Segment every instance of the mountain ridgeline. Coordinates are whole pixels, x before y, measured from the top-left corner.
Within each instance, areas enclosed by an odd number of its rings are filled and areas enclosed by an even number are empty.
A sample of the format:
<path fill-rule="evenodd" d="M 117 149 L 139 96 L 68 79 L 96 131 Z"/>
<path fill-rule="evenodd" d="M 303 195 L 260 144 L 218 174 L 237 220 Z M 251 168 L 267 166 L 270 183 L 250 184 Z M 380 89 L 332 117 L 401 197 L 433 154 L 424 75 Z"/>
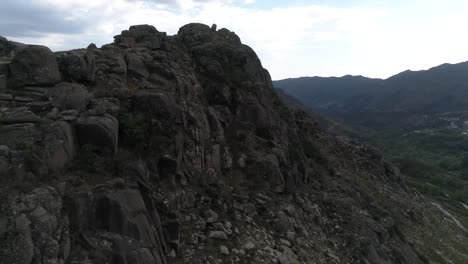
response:
<path fill-rule="evenodd" d="M 133 26 L 116 36 L 113 43 L 98 48 L 92 43 L 87 48 L 54 53 L 45 46 L 26 45 L 0 38 L 0 200 L 0 263 L 35 264 L 56 263 L 91 264 L 239 263 L 275 263 L 288 264 L 311 263 L 408 263 L 464 263 L 468 261 L 467 232 L 462 224 L 455 222 L 439 204 L 434 204 L 407 186 L 405 176 L 373 147 L 329 134 L 303 109 L 287 107 L 276 94 L 269 74 L 251 48 L 243 44 L 235 32 L 199 24 L 187 24 L 172 37 L 150 25 Z"/>
<path fill-rule="evenodd" d="M 280 88 L 289 94 L 297 98 L 304 104 L 321 113 L 343 119 L 350 123 L 376 128 L 397 125 L 401 127 L 413 122 L 423 115 L 447 112 L 466 111 L 468 103 L 468 62 L 456 64 L 445 64 L 423 71 L 406 71 L 393 76 L 385 80 L 368 78 L 360 76 L 328 77 L 307 77 L 292 79 L 287 79 L 274 82 L 275 87 Z"/>

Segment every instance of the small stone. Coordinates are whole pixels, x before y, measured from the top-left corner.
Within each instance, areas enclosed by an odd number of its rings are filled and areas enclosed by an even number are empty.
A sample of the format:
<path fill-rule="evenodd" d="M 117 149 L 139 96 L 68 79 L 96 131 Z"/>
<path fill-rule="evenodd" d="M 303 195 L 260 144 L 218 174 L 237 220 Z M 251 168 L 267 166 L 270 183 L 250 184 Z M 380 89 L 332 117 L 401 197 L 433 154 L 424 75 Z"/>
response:
<path fill-rule="evenodd" d="M 290 247 L 291 247 L 291 244 L 288 240 L 284 239 L 280 239 L 280 242 L 284 245 Z"/>
<path fill-rule="evenodd" d="M 185 218 L 184 222 L 185 221 L 186 222 L 190 222 L 191 220 L 191 216 L 190 215 L 186 215 Z"/>
<path fill-rule="evenodd" d="M 226 246 L 222 245 L 221 244 L 220 249 L 221 254 L 225 255 L 229 255 L 229 253 L 230 255 L 229 250 Z"/>
<path fill-rule="evenodd" d="M 215 230 L 224 231 L 225 231 L 225 229 L 222 223 L 214 223 L 213 226 Z"/>
<path fill-rule="evenodd" d="M 228 221 L 226 221 L 224 225 L 226 227 L 224 228 L 231 229 L 232 229 L 232 224 Z"/>
<path fill-rule="evenodd" d="M 174 258 L 176 257 L 176 253 L 175 250 L 171 250 L 171 251 L 168 255 L 169 257 Z"/>
<path fill-rule="evenodd" d="M 289 231 L 286 233 L 286 237 L 289 239 L 287 240 L 294 241 L 296 237 L 296 233 L 294 232 Z"/>
<path fill-rule="evenodd" d="M 195 224 L 196 228 L 200 229 L 204 229 L 206 225 L 206 223 L 204 219 L 200 218 L 195 222 Z"/>
<path fill-rule="evenodd" d="M 252 214 L 256 213 L 256 208 L 254 204 L 252 203 L 248 203 L 243 206 L 243 208 L 244 212 L 248 214 L 248 215 L 252 215 Z"/>
<path fill-rule="evenodd" d="M 247 242 L 243 245 L 244 250 L 245 249 L 250 250 L 255 248 L 255 244 L 253 242 L 249 241 Z"/>
<path fill-rule="evenodd" d="M 216 239 L 227 240 L 227 236 L 225 232 L 221 231 L 211 231 L 209 234 L 209 238 Z"/>
<path fill-rule="evenodd" d="M 213 223 L 217 221 L 219 216 L 218 215 L 217 213 L 210 209 L 206 212 L 206 218 L 207 216 L 206 222 L 211 223 Z"/>

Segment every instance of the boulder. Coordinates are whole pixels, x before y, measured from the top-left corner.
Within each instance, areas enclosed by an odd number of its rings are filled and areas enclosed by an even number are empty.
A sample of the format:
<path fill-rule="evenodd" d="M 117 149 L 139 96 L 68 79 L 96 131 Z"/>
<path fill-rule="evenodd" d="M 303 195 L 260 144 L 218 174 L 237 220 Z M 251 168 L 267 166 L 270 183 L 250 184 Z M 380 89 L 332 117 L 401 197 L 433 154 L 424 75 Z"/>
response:
<path fill-rule="evenodd" d="M 95 43 L 90 43 L 87 48 L 89 50 L 97 49 L 97 47 Z"/>
<path fill-rule="evenodd" d="M 129 30 L 125 30 L 119 35 L 114 37 L 114 43 L 122 47 L 128 48 L 139 47 L 144 47 L 152 50 L 156 49 L 160 49 L 162 44 L 162 35 L 164 34 L 159 33 L 155 27 L 150 25 L 136 25 L 130 27 Z"/>
<path fill-rule="evenodd" d="M 150 75 L 140 56 L 134 53 L 130 53 L 126 55 L 126 60 L 128 67 L 128 72 L 138 77 L 141 77 L 147 79 Z"/>
<path fill-rule="evenodd" d="M 226 240 L 228 239 L 226 233 L 222 231 L 211 231 L 209 234 L 209 238 L 220 240 Z"/>
<path fill-rule="evenodd" d="M 50 49 L 44 46 L 31 45 L 18 52 L 18 53 L 13 59 L 9 67 L 10 67 L 11 79 L 21 85 L 52 85 L 60 82 L 61 78 L 56 58 Z"/>
<path fill-rule="evenodd" d="M 267 154 L 254 152 L 249 156 L 246 162 L 245 172 L 251 180 L 253 184 L 264 182 L 261 187 L 253 185 L 257 188 L 261 188 L 265 187 L 279 192 L 284 190 L 285 184 L 285 178 L 281 171 L 279 164 L 278 158 L 272 154 Z"/>
<path fill-rule="evenodd" d="M 179 29 L 177 36 L 184 44 L 190 47 L 198 46 L 206 43 L 211 41 L 215 38 L 216 32 L 212 31 L 210 27 L 206 25 L 197 23 L 192 23 L 184 26 Z"/>
<path fill-rule="evenodd" d="M 82 117 L 76 120 L 76 126 L 78 139 L 80 145 L 91 144 L 97 153 L 104 154 L 114 154 L 117 152 L 118 142 L 118 122 L 116 118 L 108 114 L 101 116 L 94 116 Z"/>
<path fill-rule="evenodd" d="M 88 104 L 91 98 L 86 87 L 80 84 L 62 82 L 64 83 L 57 84 L 54 88 L 50 90 L 49 94 L 49 98 L 53 106 L 61 110 L 66 110 L 73 109 L 81 112 L 85 111 Z"/>
<path fill-rule="evenodd" d="M 64 80 L 69 81 L 86 82 L 90 82 L 94 81 L 96 68 L 95 63 L 95 58 L 92 54 L 84 53 L 71 52 L 58 57 L 58 62 L 60 70 L 64 77 Z"/>

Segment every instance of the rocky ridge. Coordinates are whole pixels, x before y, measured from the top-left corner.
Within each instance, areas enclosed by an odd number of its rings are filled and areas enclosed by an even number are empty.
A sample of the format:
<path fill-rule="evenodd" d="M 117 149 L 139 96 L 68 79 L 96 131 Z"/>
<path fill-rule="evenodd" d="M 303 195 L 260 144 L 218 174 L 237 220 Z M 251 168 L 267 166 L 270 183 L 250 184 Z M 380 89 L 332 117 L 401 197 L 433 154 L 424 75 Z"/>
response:
<path fill-rule="evenodd" d="M 0 51 L 3 59 L 0 65 L 0 240 L 0 263 L 214 263 L 467 263 L 467 235 L 438 209 L 406 186 L 404 176 L 374 148 L 330 135 L 318 127 L 316 121 L 303 111 L 289 109 L 281 103 L 272 86 L 271 78 L 252 49 L 241 42 L 238 36 L 229 30 L 198 24 L 189 24 L 181 28 L 177 35 L 170 36 L 149 25 L 132 26 L 114 38 L 114 42 L 98 49 L 94 44 L 85 49 L 54 53 L 45 47 L 16 43 L 0 38 Z"/>

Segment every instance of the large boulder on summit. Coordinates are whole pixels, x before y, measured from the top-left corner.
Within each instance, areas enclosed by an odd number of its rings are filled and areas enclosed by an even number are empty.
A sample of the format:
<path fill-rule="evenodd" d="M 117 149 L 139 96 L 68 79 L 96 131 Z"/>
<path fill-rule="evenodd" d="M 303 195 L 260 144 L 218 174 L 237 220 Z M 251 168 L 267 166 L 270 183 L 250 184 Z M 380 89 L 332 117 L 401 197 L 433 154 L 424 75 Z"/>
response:
<path fill-rule="evenodd" d="M 80 145 L 90 144 L 98 153 L 105 154 L 113 154 L 117 152 L 118 142 L 118 122 L 116 118 L 108 114 L 101 116 L 94 116 L 82 117 L 77 120 L 76 123 L 77 134 Z"/>
<path fill-rule="evenodd" d="M 66 83 L 64 82 L 57 85 L 49 91 L 49 96 L 50 100 L 53 106 L 61 110 L 68 110 L 73 109 L 81 112 L 85 111 L 88 104 L 91 98 L 86 87 L 80 84 L 72 83 Z"/>
<path fill-rule="evenodd" d="M 60 82 L 61 78 L 56 58 L 50 49 L 44 46 L 30 45 L 19 52 L 13 59 L 10 66 L 11 79 L 21 85 L 50 85 Z"/>
<path fill-rule="evenodd" d="M 114 37 L 114 43 L 122 47 L 129 48 L 140 47 L 144 47 L 152 50 L 156 49 L 160 49 L 162 44 L 162 38 L 165 34 L 158 31 L 154 26 L 148 25 L 136 25 L 130 27 L 129 30 L 125 30 L 119 35 Z"/>
<path fill-rule="evenodd" d="M 214 39 L 216 35 L 216 32 L 212 31 L 210 27 L 204 24 L 194 23 L 183 26 L 179 30 L 177 36 L 183 43 L 189 46 L 195 46 L 204 44 L 208 43 Z"/>

